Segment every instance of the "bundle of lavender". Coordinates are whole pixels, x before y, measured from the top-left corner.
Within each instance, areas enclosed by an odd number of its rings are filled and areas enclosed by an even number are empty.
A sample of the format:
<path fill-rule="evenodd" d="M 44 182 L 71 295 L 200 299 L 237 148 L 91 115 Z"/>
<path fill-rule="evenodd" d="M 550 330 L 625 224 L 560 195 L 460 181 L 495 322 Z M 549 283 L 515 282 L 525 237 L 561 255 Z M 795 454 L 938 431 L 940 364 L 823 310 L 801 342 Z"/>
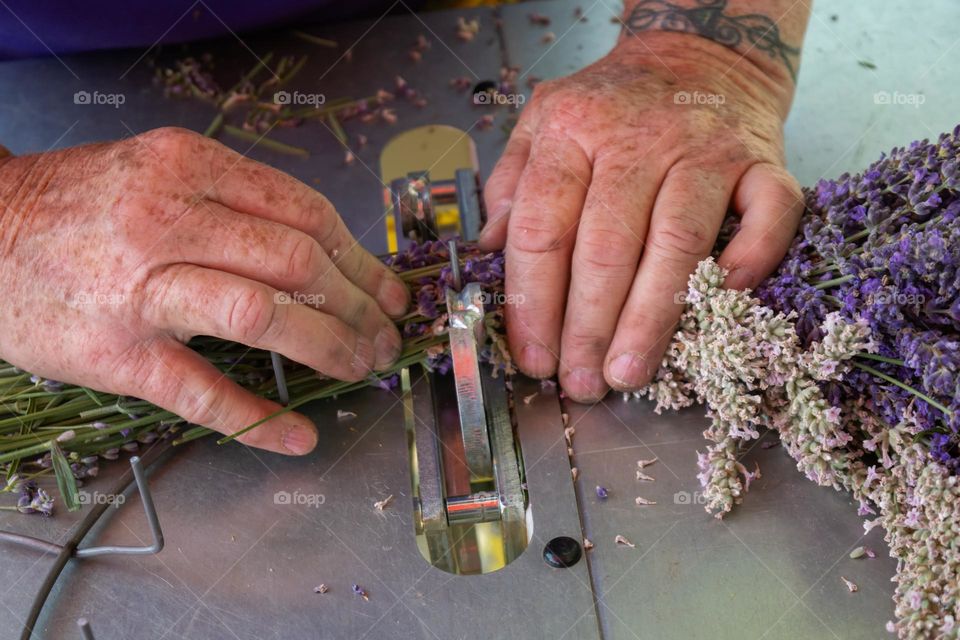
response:
<path fill-rule="evenodd" d="M 902 638 L 955 638 L 959 636 L 960 597 L 960 487 L 958 483 L 960 428 L 960 223 L 960 125 L 952 133 L 891 151 L 861 174 L 821 182 L 805 192 L 807 208 L 797 237 L 780 268 L 760 285 L 755 293 L 723 290 L 724 271 L 708 259 L 689 280 L 688 307 L 655 380 L 643 393 L 657 402 L 657 410 L 706 403 L 711 424 L 704 434 L 711 444 L 699 456 L 700 479 L 708 501 L 706 509 L 720 517 L 739 502 L 756 474 L 737 461 L 742 445 L 773 428 L 801 471 L 818 484 L 848 490 L 859 501 L 866 529 L 883 526 L 891 554 L 898 562 L 895 599 L 897 620 L 887 627 Z"/>
<path fill-rule="evenodd" d="M 71 510 L 79 507 L 78 490 L 84 479 L 96 476 L 103 460 L 115 460 L 124 452 L 135 452 L 165 438 L 178 444 L 216 433 L 201 427 L 188 428 L 180 417 L 141 400 L 104 393 L 37 377 L 0 361 L 0 471 L 5 477 L 0 493 L 19 494 L 16 504 L 0 505 L 0 509 L 51 515 L 55 501 L 43 482 L 53 476 L 66 506 Z M 411 288 L 417 307 L 396 322 L 404 338 L 403 352 L 393 368 L 354 384 L 329 379 L 300 364 L 286 362 L 285 375 L 291 400 L 282 412 L 291 411 L 311 401 L 335 396 L 373 384 L 391 390 L 397 385 L 397 371 L 416 362 L 443 370 L 450 366 L 446 350 L 446 317 L 443 311 L 444 289 L 453 283 L 448 247 L 439 241 L 417 245 L 386 260 Z M 256 394 L 276 400 L 278 394 L 269 353 L 209 337 L 194 340 L 190 345 L 236 382 Z M 484 253 L 472 245 L 459 245 L 462 282 L 480 282 L 491 291 L 503 287 L 503 256 Z M 493 340 L 484 358 L 497 370 L 512 370 L 500 328 L 502 309 L 494 303 L 487 303 L 485 325 Z M 224 444 L 266 421 L 265 419 L 219 441 Z"/>

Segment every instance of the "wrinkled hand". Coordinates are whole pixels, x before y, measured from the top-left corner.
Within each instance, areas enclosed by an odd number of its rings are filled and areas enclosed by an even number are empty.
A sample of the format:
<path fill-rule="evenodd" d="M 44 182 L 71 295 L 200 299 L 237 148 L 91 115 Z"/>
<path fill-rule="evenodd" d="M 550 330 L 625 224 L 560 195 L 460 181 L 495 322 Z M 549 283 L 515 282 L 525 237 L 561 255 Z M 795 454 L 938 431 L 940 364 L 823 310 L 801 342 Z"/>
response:
<path fill-rule="evenodd" d="M 646 384 L 655 373 L 680 314 L 688 275 L 710 252 L 729 207 L 742 215 L 740 231 L 722 254 L 719 262 L 731 270 L 728 287 L 753 287 L 779 263 L 792 240 L 802 209 L 799 187 L 783 167 L 782 128 L 793 90 L 727 49 L 691 36 L 676 34 L 658 40 L 671 43 L 654 54 L 643 42 L 624 40 L 609 56 L 573 75 L 538 85 L 484 191 L 489 220 L 480 239 L 485 248 L 506 248 L 507 327 L 512 354 L 523 371 L 538 378 L 558 373 L 565 392 L 578 401 L 596 401 L 610 389 L 634 390 Z"/>
<path fill-rule="evenodd" d="M 398 278 L 357 244 L 328 200 L 292 177 L 245 158 L 215 142 L 181 129 L 159 129 L 118 143 L 94 145 L 0 161 L 0 298 L 5 306 L 0 322 L 0 356 L 37 375 L 146 399 L 193 422 L 229 434 L 280 409 L 279 405 L 243 390 L 183 343 L 194 335 L 210 335 L 277 352 L 328 375 L 347 380 L 360 380 L 373 369 L 388 366 L 399 354 L 402 340 L 386 313 L 397 315 L 406 311 L 408 292 Z M 271 420 L 240 439 L 251 445 L 288 454 L 307 454 L 316 444 L 315 426 L 304 416 L 289 414 Z"/>

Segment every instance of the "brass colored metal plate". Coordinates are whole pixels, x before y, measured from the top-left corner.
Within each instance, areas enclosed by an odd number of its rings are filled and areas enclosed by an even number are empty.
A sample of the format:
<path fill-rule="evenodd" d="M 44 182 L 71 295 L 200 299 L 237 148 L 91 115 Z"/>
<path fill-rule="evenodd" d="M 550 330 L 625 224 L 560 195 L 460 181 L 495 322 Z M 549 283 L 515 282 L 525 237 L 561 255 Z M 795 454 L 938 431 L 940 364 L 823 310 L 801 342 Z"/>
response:
<path fill-rule="evenodd" d="M 427 125 L 403 132 L 392 139 L 385 145 L 380 157 L 380 170 L 382 183 L 389 185 L 395 179 L 404 177 L 412 172 L 428 171 L 432 182 L 453 180 L 457 169 L 470 168 L 477 169 L 478 162 L 475 144 L 467 132 L 449 125 Z M 384 202 L 387 213 L 385 217 L 388 251 L 396 252 L 398 248 L 395 224 L 389 191 L 385 191 Z M 436 209 L 438 227 L 455 227 L 459 221 L 456 207 L 444 206 Z"/>

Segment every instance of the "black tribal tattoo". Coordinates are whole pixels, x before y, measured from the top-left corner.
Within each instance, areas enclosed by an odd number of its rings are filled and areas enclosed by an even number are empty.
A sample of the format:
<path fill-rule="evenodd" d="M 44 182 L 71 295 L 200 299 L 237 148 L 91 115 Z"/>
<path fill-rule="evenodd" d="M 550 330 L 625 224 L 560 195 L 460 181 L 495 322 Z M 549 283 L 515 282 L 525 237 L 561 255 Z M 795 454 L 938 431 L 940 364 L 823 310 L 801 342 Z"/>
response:
<path fill-rule="evenodd" d="M 661 0 L 642 0 L 632 10 L 625 23 L 628 33 L 649 30 L 658 30 L 690 33 L 706 38 L 733 49 L 745 44 L 750 48 L 764 53 L 784 64 L 794 81 L 796 80 L 796 63 L 800 54 L 799 48 L 791 47 L 782 41 L 776 23 L 768 17 L 760 14 L 727 15 L 723 13 L 726 8 L 727 0 L 697 0 L 695 7 L 684 7 Z"/>

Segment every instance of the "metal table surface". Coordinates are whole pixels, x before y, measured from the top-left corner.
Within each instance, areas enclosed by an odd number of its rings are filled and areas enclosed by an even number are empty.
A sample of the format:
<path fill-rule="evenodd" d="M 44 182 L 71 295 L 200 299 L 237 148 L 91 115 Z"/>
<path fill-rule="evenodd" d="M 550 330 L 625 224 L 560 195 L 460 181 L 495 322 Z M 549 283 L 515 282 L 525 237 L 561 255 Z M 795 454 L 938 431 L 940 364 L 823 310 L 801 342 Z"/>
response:
<path fill-rule="evenodd" d="M 74 620 L 88 616 L 99 639 L 128 638 L 256 639 L 265 638 L 494 638 L 878 638 L 892 613 L 890 577 L 895 573 L 878 529 L 866 536 L 849 496 L 810 484 L 780 448 L 751 448 L 744 462 L 759 462 L 763 475 L 734 514 L 717 522 L 698 505 L 694 451 L 704 446 L 702 409 L 658 417 L 649 404 L 613 396 L 597 406 L 565 406 L 576 429 L 574 461 L 580 472 L 575 503 L 567 469 L 542 469 L 554 488 L 542 486 L 579 509 L 584 534 L 597 545 L 573 573 L 548 569 L 539 557 L 538 536 L 520 559 L 493 575 L 456 577 L 428 567 L 415 550 L 401 407 L 396 397 L 376 389 L 310 407 L 322 435 L 315 453 L 299 460 L 205 440 L 187 446 L 151 472 L 151 484 L 168 545 L 158 556 L 107 557 L 71 562 L 45 608 L 34 638 L 79 639 Z M 953 128 L 959 91 L 952 59 L 960 7 L 949 0 L 928 1 L 920 11 L 905 2 L 858 3 L 824 0 L 816 4 L 808 33 L 796 104 L 786 127 L 789 166 L 804 184 L 863 167 L 885 149 Z M 311 32 L 355 44 L 353 63 L 335 64 L 336 54 L 276 33 L 209 43 L 223 70 L 251 68 L 254 51 L 310 52 L 311 59 L 296 84 L 333 95 L 366 96 L 401 72 L 431 100 L 426 108 L 400 107 L 398 125 L 365 128 L 371 142 L 353 167 L 345 167 L 331 134 L 314 125 L 276 135 L 312 150 L 308 161 L 254 148 L 250 155 L 287 171 L 322 190 L 342 211 L 351 230 L 375 253 L 385 250 L 376 150 L 400 130 L 434 122 L 472 130 L 485 176 L 506 139 L 497 127 L 484 133 L 472 128 L 479 113 L 446 85 L 456 74 L 495 79 L 502 58 L 489 10 L 388 16 L 377 22 L 310 28 Z M 166 124 L 204 130 L 214 112 L 193 102 L 163 99 L 141 50 L 0 64 L 0 141 L 17 154 L 122 137 Z M 503 8 L 505 51 L 525 73 L 547 78 L 572 71 L 603 55 L 615 38 L 614 5 L 599 0 L 581 3 L 588 22 L 574 22 L 572 2 L 539 2 Z M 15 637 L 51 557 L 4 545 L 0 550 L 0 638 Z M 88 534 L 86 543 L 130 544 L 150 537 L 138 500 L 133 497 Z M 82 515 L 60 512 L 50 520 L 0 512 L 0 527 L 57 541 L 64 538 Z M 561 433 L 526 431 L 523 453 L 544 458 L 563 442 Z M 127 102 L 119 108 L 73 104 L 78 90 L 124 93 Z M 456 16 L 472 13 L 482 20 L 480 36 L 470 44 L 452 38 Z M 542 44 L 543 29 L 527 24 L 531 10 L 553 17 L 554 45 Z M 418 33 L 430 36 L 434 47 L 417 66 L 406 55 Z M 655 456 L 654 484 L 634 481 L 635 460 Z M 850 560 L 847 553 L 863 543 L 879 552 L 875 560 Z M 88 490 L 107 486 L 127 467 L 116 462 Z M 320 497 L 307 504 L 277 504 L 277 492 Z M 350 583 L 362 583 L 371 595 L 368 603 L 350 594 Z M 380 513 L 371 504 L 392 493 L 394 505 Z M 839 576 L 857 581 L 860 592 L 849 594 Z M 593 497 L 597 483 L 610 489 L 606 502 Z M 634 550 L 613 543 L 619 533 L 637 544 Z M 658 502 L 657 506 L 635 507 L 637 494 Z M 910 104 L 882 94 L 924 96 Z M 353 409 L 356 419 L 337 419 L 337 409 Z M 332 588 L 326 595 L 312 593 L 319 582 Z M 249 146 L 222 138 L 243 153 Z"/>

